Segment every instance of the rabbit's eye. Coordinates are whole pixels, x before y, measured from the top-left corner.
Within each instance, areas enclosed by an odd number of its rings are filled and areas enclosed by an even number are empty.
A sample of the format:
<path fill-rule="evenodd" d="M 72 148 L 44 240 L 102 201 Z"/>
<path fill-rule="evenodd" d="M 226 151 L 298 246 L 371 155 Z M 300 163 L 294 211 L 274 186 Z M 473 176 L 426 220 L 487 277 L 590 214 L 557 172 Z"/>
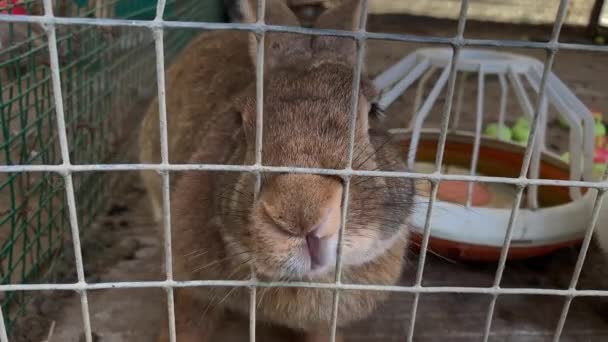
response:
<path fill-rule="evenodd" d="M 375 103 L 372 103 L 370 108 L 369 115 L 370 118 L 378 120 L 382 120 L 385 116 L 384 109 L 381 108 L 378 103 L 374 102 Z"/>

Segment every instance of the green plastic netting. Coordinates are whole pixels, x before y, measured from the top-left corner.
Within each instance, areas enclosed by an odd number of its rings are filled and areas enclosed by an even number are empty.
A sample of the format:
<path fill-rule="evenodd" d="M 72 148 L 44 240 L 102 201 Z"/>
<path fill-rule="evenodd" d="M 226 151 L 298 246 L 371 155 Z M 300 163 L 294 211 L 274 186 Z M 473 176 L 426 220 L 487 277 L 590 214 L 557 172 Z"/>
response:
<path fill-rule="evenodd" d="M 150 30 L 138 28 L 115 28 L 109 31 L 92 26 L 57 26 L 57 33 L 66 124 L 72 163 L 106 163 L 120 160 L 121 146 L 133 136 L 133 128 L 140 118 L 146 102 L 132 100 L 150 98 L 156 91 L 154 42 Z M 55 112 L 48 57 L 47 37 L 38 25 L 0 22 L 0 164 L 61 164 L 56 127 Z M 0 174 L 0 284 L 53 282 L 57 280 L 53 265 L 62 259 L 71 246 L 65 191 L 61 176 L 49 173 Z M 53 0 L 55 15 L 75 17 L 104 17 L 149 20 L 156 14 L 156 0 Z M 80 229 L 86 235 L 86 228 L 107 203 L 108 176 L 84 174 L 74 178 Z M 224 18 L 221 0 L 167 0 L 165 20 L 220 21 Z M 16 320 L 23 312 L 29 298 L 27 293 L 0 293 L 0 301 L 9 334 Z M 165 35 L 165 53 L 167 64 L 198 31 L 194 30 L 166 30 Z M 43 15 L 42 0 L 21 0 L 17 4 L 29 14 Z M 0 12 L 19 13 L 5 0 L 0 0 Z"/>

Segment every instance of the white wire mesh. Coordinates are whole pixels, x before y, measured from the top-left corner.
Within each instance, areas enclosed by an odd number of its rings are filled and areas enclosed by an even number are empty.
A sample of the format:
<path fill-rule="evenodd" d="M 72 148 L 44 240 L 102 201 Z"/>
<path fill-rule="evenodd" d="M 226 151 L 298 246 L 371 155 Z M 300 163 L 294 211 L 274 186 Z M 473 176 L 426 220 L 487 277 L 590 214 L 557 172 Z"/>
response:
<path fill-rule="evenodd" d="M 346 170 L 352 170 L 355 136 L 355 132 L 361 76 L 364 59 L 365 40 L 357 39 L 356 44 L 357 44 L 356 61 L 354 69 L 353 82 L 352 86 L 353 92 L 351 98 L 351 113 L 349 132 L 349 146 L 347 160 Z M 344 189 L 342 198 L 341 215 L 341 223 L 339 229 L 338 245 L 337 252 L 335 282 L 337 284 L 341 284 L 342 266 L 341 260 L 342 256 L 344 233 L 347 221 L 348 203 L 348 199 L 350 195 L 351 176 L 347 175 L 343 177 L 344 183 Z M 335 342 L 336 338 L 340 292 L 337 288 L 334 293 L 334 298 L 332 310 L 331 332 L 330 341 Z M 361 10 L 358 31 L 365 32 L 367 20 L 367 0 L 361 0 Z"/>
<path fill-rule="evenodd" d="M 165 63 L 164 52 L 164 33 L 162 27 L 153 28 L 153 35 L 155 44 L 157 80 L 159 115 L 161 164 L 169 165 L 169 158 L 166 99 L 165 78 L 165 72 L 164 67 Z M 165 269 L 166 281 L 173 281 L 171 231 L 170 196 L 170 176 L 168 171 L 161 171 L 162 183 L 162 198 L 164 242 Z M 167 303 L 169 331 L 169 338 L 171 342 L 176 342 L 176 332 L 175 313 L 174 292 L 172 287 L 166 287 L 167 295 Z M 166 0 L 159 0 L 157 4 L 155 22 L 162 21 L 166 3 Z"/>
<path fill-rule="evenodd" d="M 449 70 L 447 96 L 447 98 L 441 120 L 441 131 L 438 143 L 435 165 L 435 173 L 440 174 L 441 172 L 450 119 L 455 88 L 456 74 L 456 66 L 459 56 L 461 45 L 454 44 L 450 68 L 444 70 Z M 431 182 L 431 192 L 430 201 L 428 205 L 426 219 L 421 246 L 421 252 L 418 264 L 415 283 L 414 287 L 421 287 L 423 278 L 424 269 L 430 237 L 432 211 L 437 198 L 440 180 Z M 458 24 L 456 38 L 460 39 L 463 37 L 466 24 L 466 16 L 468 9 L 468 0 L 461 1 L 461 7 Z M 412 311 L 408 338 L 408 342 L 412 342 L 414 338 L 414 331 L 419 301 L 420 297 L 420 293 L 415 293 L 414 301 L 412 307 Z"/>
<path fill-rule="evenodd" d="M 557 49 L 549 49 L 543 69 L 543 74 L 540 87 L 537 105 L 530 130 L 530 138 L 527 144 L 523 160 L 520 174 L 520 178 L 525 178 L 528 173 L 532 157 L 533 147 L 537 140 L 538 128 L 540 117 L 539 113 L 545 96 L 546 83 L 552 67 Z M 510 244 L 513 236 L 513 229 L 519 210 L 525 187 L 519 186 L 513 205 L 503 247 L 501 253 L 494 283 L 495 288 L 499 288 L 504 271 Z M 568 3 L 568 0 L 561 0 L 552 33 L 550 42 L 557 42 L 564 21 Z M 498 296 L 494 295 L 491 301 L 486 319 L 484 335 L 484 342 L 488 341 L 491 329 L 492 321 Z"/>
<path fill-rule="evenodd" d="M 0 173 L 33 172 L 54 172 L 64 177 L 78 282 L 67 284 L 14 284 L 0 285 L 0 291 L 28 291 L 67 290 L 76 291 L 80 297 L 86 342 L 92 342 L 90 316 L 86 291 L 125 288 L 163 288 L 167 290 L 170 342 L 176 342 L 174 288 L 212 286 L 247 287 L 251 289 L 250 322 L 250 341 L 255 341 L 255 301 L 257 287 L 280 287 L 324 288 L 335 291 L 331 328 L 331 340 L 335 341 L 337 325 L 340 291 L 359 290 L 400 292 L 415 294 L 407 339 L 412 342 L 420 294 L 432 293 L 460 293 L 483 294 L 491 296 L 484 332 L 484 341 L 488 341 L 496 302 L 499 295 L 517 294 L 562 296 L 566 299 L 554 335 L 554 342 L 559 340 L 573 298 L 587 296 L 608 297 L 607 290 L 577 290 L 576 286 L 599 214 L 602 201 L 608 188 L 608 182 L 577 181 L 527 178 L 534 145 L 536 140 L 546 83 L 558 49 L 582 51 L 608 52 L 608 46 L 560 43 L 559 38 L 569 0 L 561 0 L 550 42 L 536 42 L 463 38 L 469 1 L 462 1 L 456 36 L 444 38 L 399 34 L 375 33 L 366 31 L 367 0 L 363 0 L 359 30 L 353 31 L 325 30 L 286 26 L 266 25 L 264 21 L 265 0 L 258 0 L 257 23 L 247 24 L 163 21 L 166 0 L 158 1 L 156 16 L 152 21 L 97 18 L 62 18 L 53 16 L 51 0 L 44 0 L 45 16 L 12 16 L 0 14 L 0 21 L 38 23 L 44 27 L 48 36 L 53 88 L 57 119 L 57 127 L 63 164 L 57 165 L 0 165 Z M 435 172 L 431 174 L 406 172 L 352 170 L 355 124 L 358 96 L 353 96 L 347 165 L 344 169 L 331 169 L 263 166 L 262 161 L 263 108 L 264 38 L 265 32 L 278 32 L 349 37 L 357 41 L 357 57 L 354 71 L 353 94 L 358 94 L 366 40 L 385 40 L 415 43 L 450 44 L 454 52 L 448 77 L 447 98 L 442 117 Z M 257 175 L 256 194 L 260 184 L 260 175 L 265 172 L 307 173 L 340 176 L 345 181 L 335 283 L 284 282 L 261 282 L 253 276 L 250 280 L 240 281 L 217 280 L 211 281 L 177 281 L 173 280 L 170 215 L 169 172 L 189 170 L 249 172 Z M 152 31 L 155 42 L 161 148 L 161 164 L 99 164 L 73 165 L 70 161 L 64 114 L 55 29 L 56 25 L 74 25 L 144 27 Z M 256 160 L 254 165 L 184 164 L 169 164 L 164 58 L 163 33 L 164 28 L 185 28 L 205 30 L 238 30 L 254 32 L 257 36 L 256 95 L 257 106 L 256 125 Z M 547 51 L 540 87 L 540 92 L 519 178 L 510 178 L 470 175 L 447 175 L 440 172 L 444 154 L 456 81 L 455 66 L 460 49 L 465 46 L 542 49 Z M 87 283 L 85 279 L 72 177 L 76 172 L 112 172 L 154 169 L 162 175 L 165 270 L 166 279 L 162 281 Z M 350 181 L 352 176 L 385 177 L 403 177 L 429 180 L 432 186 L 415 282 L 413 286 L 395 286 L 348 284 L 341 283 L 341 246 L 346 222 Z M 437 197 L 439 182 L 448 180 L 510 184 L 518 187 L 497 269 L 493 287 L 421 286 L 430 235 L 432 210 Z M 587 187 L 598 192 L 592 216 L 574 272 L 569 289 L 517 288 L 501 288 L 500 285 L 512 236 L 512 229 L 517 217 L 524 189 L 530 186 L 541 186 Z M 0 342 L 8 342 L 6 327 L 0 310 Z M 479 81 L 484 82 L 482 72 Z"/>
<path fill-rule="evenodd" d="M 265 35 L 263 31 L 256 34 L 256 88 L 256 129 L 255 152 L 255 166 L 262 166 L 263 124 L 263 110 L 264 106 L 263 102 L 264 94 L 263 86 L 264 80 L 264 62 L 265 52 Z M 255 272 L 251 271 L 251 280 L 253 284 L 250 288 L 249 325 L 249 336 L 251 342 L 255 342 L 256 334 L 256 299 L 257 295 L 256 278 Z M 257 0 L 257 24 L 265 25 L 266 0 Z M 255 198 L 257 199 L 261 186 L 261 181 L 262 173 L 258 171 L 256 174 L 256 179 L 254 193 Z"/>
<path fill-rule="evenodd" d="M 4 322 L 4 317 L 1 309 L 0 312 L 0 342 L 8 342 L 8 338 L 7 333 Z"/>

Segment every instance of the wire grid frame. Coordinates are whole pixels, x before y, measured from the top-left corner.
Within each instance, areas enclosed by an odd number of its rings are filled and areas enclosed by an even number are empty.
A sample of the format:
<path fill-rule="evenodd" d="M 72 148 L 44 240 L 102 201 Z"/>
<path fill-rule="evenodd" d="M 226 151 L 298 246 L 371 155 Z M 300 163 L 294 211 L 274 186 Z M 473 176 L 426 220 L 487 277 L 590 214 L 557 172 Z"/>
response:
<path fill-rule="evenodd" d="M 164 20 L 166 0 L 158 0 L 154 20 L 137 20 L 54 17 L 50 0 L 44 0 L 45 16 L 14 16 L 0 15 L 0 21 L 6 21 L 41 24 L 45 28 L 48 38 L 53 96 L 56 105 L 57 127 L 62 163 L 58 165 L 0 165 L 0 173 L 37 173 L 52 172 L 63 177 L 78 279 L 76 283 L 56 284 L 12 284 L 0 285 L 1 292 L 56 290 L 74 290 L 80 295 L 86 342 L 92 341 L 87 292 L 102 289 L 127 288 L 163 288 L 167 291 L 170 341 L 176 341 L 174 295 L 174 288 L 212 286 L 247 287 L 251 290 L 250 341 L 255 341 L 255 296 L 258 287 L 301 287 L 330 289 L 335 291 L 331 329 L 331 340 L 335 342 L 340 296 L 341 291 L 364 290 L 412 293 L 415 297 L 407 340 L 413 341 L 420 294 L 433 293 L 468 293 L 489 295 L 493 299 L 488 309 L 484 333 L 484 342 L 489 339 L 496 301 L 499 295 L 514 294 L 551 295 L 564 297 L 564 305 L 553 336 L 554 342 L 559 340 L 573 298 L 583 296 L 608 296 L 608 291 L 594 290 L 577 290 L 576 286 L 608 186 L 607 181 L 574 181 L 526 178 L 537 133 L 540 106 L 545 95 L 545 86 L 558 49 L 608 52 L 608 47 L 558 42 L 568 5 L 568 0 L 561 0 L 549 42 L 535 42 L 470 39 L 464 38 L 468 7 L 468 0 L 462 0 L 456 35 L 450 38 L 441 38 L 402 34 L 371 33 L 366 31 L 367 0 L 362 0 L 361 27 L 353 32 L 270 25 L 264 24 L 265 0 L 258 0 L 258 21 L 252 24 L 218 23 Z M 365 171 L 352 169 L 352 160 L 357 102 L 357 96 L 352 96 L 351 123 L 349 130 L 350 144 L 346 169 L 331 169 L 265 166 L 261 164 L 263 124 L 263 78 L 264 36 L 266 32 L 283 32 L 313 35 L 325 35 L 351 38 L 357 42 L 357 60 L 354 70 L 353 93 L 358 94 L 366 40 L 375 39 L 420 43 L 449 44 L 454 52 L 449 71 L 446 103 L 442 115 L 440 135 L 434 173 L 426 174 L 411 172 Z M 307 173 L 340 176 L 345 181 L 335 283 L 290 282 L 261 282 L 253 276 L 250 280 L 238 281 L 221 280 L 177 281 L 173 279 L 171 242 L 169 172 L 188 170 L 248 172 L 258 175 L 258 189 L 260 176 L 264 172 Z M 161 164 L 72 164 L 70 157 L 58 54 L 57 28 L 68 25 L 139 27 L 152 30 L 155 43 L 161 147 Z M 256 143 L 256 160 L 253 165 L 171 164 L 168 157 L 167 116 L 164 75 L 165 67 L 164 31 L 168 28 L 191 28 L 203 30 L 237 30 L 254 32 L 257 38 L 256 84 L 257 88 Z M 463 175 L 445 175 L 441 172 L 455 87 L 455 65 L 463 46 L 510 47 L 540 49 L 547 51 L 535 113 L 520 175 L 516 178 Z M 91 171 L 111 172 L 155 169 L 162 175 L 165 270 L 166 279 L 162 281 L 89 283 L 85 281 L 73 178 L 74 174 Z M 415 284 L 411 286 L 395 286 L 348 284 L 341 281 L 341 254 L 344 229 L 348 229 L 346 219 L 350 181 L 352 176 L 385 177 L 404 177 L 431 181 L 431 195 L 427 211 Z M 458 180 L 472 182 L 489 182 L 515 185 L 518 190 L 513 205 L 493 287 L 421 286 L 430 234 L 431 220 L 439 183 L 445 180 Z M 592 214 L 572 278 L 569 289 L 517 288 L 502 288 L 500 285 L 515 222 L 524 191 L 527 185 L 541 185 L 590 188 L 597 193 Z M 9 342 L 4 321 L 0 318 L 0 342 Z"/>
<path fill-rule="evenodd" d="M 111 35 L 92 26 L 63 26 L 55 32 L 63 97 L 62 105 L 65 115 L 66 137 L 70 143 L 69 155 L 74 163 L 90 163 L 112 160 L 132 127 L 117 108 L 127 109 L 132 90 L 145 92 L 144 85 L 154 83 L 155 72 L 146 67 L 154 63 L 152 34 L 140 29 L 123 29 Z M 55 127 L 55 102 L 51 68 L 46 31 L 35 23 L 16 23 L 0 20 L 0 75 L 0 121 L 2 133 L 0 165 L 49 165 L 62 163 L 58 142 L 60 138 Z M 71 249 L 66 235 L 69 217 L 63 182 L 59 174 L 43 172 L 37 174 L 25 173 L 2 173 L 0 179 L 0 284 L 65 281 L 58 270 Z M 117 17 L 129 19 L 153 19 L 156 12 L 156 1 L 96 0 L 93 7 L 71 0 L 54 0 L 52 5 L 61 16 L 82 17 L 105 15 L 114 12 Z M 74 180 L 74 191 L 79 200 L 77 214 L 82 227 L 88 227 L 108 203 L 111 175 L 84 174 Z M 168 1 L 169 17 L 214 20 L 222 19 L 221 7 L 190 0 L 175 9 L 175 1 Z M 31 298 L 23 292 L 1 292 L 0 300 L 8 333 L 12 331 L 18 317 L 24 313 Z M 168 62 L 194 36 L 195 32 L 172 31 L 166 33 Z M 19 4 L 31 14 L 43 14 L 42 0 L 25 0 Z M 8 6 L 8 13 L 14 12 L 14 6 Z"/>

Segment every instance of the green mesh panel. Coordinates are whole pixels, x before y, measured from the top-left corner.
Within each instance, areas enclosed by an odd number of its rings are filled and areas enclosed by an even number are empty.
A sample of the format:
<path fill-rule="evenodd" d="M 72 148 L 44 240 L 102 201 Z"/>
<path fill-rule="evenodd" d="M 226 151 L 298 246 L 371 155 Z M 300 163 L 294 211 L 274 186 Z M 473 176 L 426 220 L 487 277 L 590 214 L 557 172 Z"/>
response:
<path fill-rule="evenodd" d="M 126 113 L 125 109 L 134 91 L 140 93 L 156 83 L 154 45 L 149 29 L 119 28 L 111 34 L 92 26 L 58 26 L 57 33 L 65 113 L 71 160 L 75 163 L 133 162 L 133 160 L 120 160 L 119 148 L 126 135 L 131 134 L 129 122 L 136 123 L 143 111 L 141 106 Z M 61 164 L 55 118 L 55 112 L 48 58 L 47 36 L 35 25 L 0 22 L 0 38 L 3 45 L 0 49 L 0 164 Z M 47 173 L 17 173 L 13 174 L 0 174 L 0 284 L 52 282 L 56 280 L 53 265 L 63 257 L 74 258 L 70 253 L 65 253 L 71 245 L 69 222 L 63 180 L 58 175 Z M 86 0 L 54 0 L 55 14 L 61 16 L 93 17 L 100 12 L 109 17 L 149 20 L 155 16 L 156 1 L 144 0 L 111 0 L 97 1 L 99 8 L 88 8 Z M 82 233 L 86 235 L 86 228 L 108 202 L 108 175 L 90 174 L 79 174 L 74 177 L 79 223 Z M 167 0 L 166 20 L 219 21 L 224 19 L 221 0 Z M 9 334 L 20 314 L 24 312 L 28 299 L 27 293 L 0 293 L 0 300 Z M 194 30 L 167 30 L 165 34 L 165 52 L 168 63 L 198 31 Z M 42 9 L 41 0 L 27 0 L 24 5 L 30 14 Z M 149 97 L 155 94 L 156 88 L 146 90 Z"/>

